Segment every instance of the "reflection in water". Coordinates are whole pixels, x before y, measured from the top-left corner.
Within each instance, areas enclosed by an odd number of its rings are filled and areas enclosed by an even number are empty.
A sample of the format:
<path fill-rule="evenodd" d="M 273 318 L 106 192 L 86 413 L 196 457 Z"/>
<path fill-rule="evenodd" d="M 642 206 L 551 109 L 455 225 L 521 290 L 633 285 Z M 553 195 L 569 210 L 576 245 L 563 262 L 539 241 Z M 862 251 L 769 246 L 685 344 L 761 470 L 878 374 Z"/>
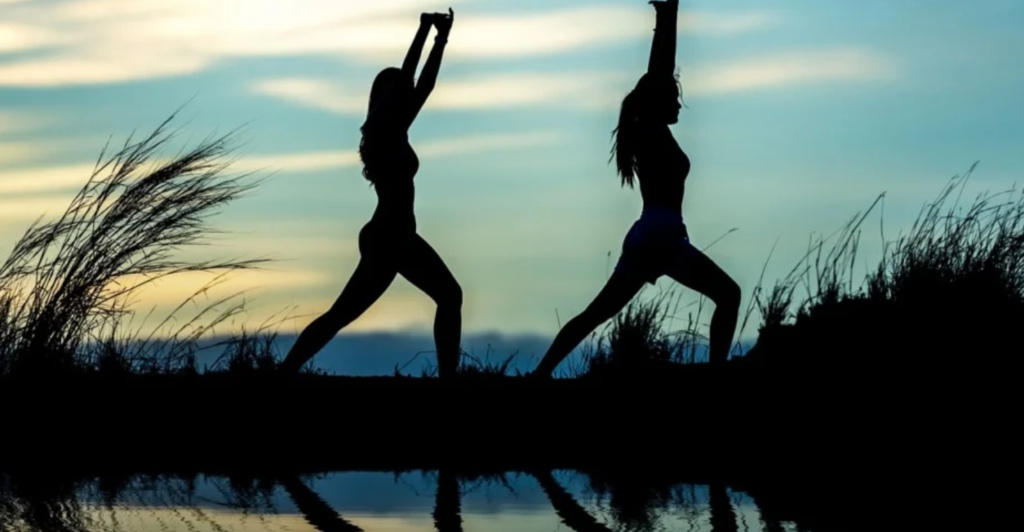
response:
<path fill-rule="evenodd" d="M 700 495 L 694 494 L 688 498 L 682 498 L 672 481 L 644 474 L 640 471 L 619 471 L 602 474 L 598 473 L 587 476 L 588 487 L 595 493 L 600 504 L 607 500 L 612 520 L 623 530 L 634 532 L 649 532 L 659 529 L 666 514 L 678 508 L 689 508 L 698 511 L 689 513 L 688 526 L 698 530 L 708 529 L 707 524 L 700 521 L 708 519 L 708 496 L 702 491 Z"/>
<path fill-rule="evenodd" d="M 461 501 L 460 485 L 457 476 L 448 470 L 442 468 L 438 474 L 438 479 L 435 500 L 435 506 L 432 515 L 436 528 L 438 532 L 462 532 Z"/>
<path fill-rule="evenodd" d="M 549 499 L 554 510 L 565 525 L 577 532 L 610 532 L 609 528 L 601 523 L 583 508 L 570 493 L 559 484 L 550 471 L 533 472 L 534 476 Z"/>
<path fill-rule="evenodd" d="M 736 517 L 726 487 L 720 483 L 712 483 L 709 488 L 709 501 L 711 517 L 711 527 L 716 532 L 738 532 Z"/>
<path fill-rule="evenodd" d="M 754 498 L 755 507 L 759 516 L 765 532 L 785 532 L 785 528 L 782 523 L 781 519 L 777 518 L 771 510 L 763 505 L 757 498 Z"/>
<path fill-rule="evenodd" d="M 294 503 L 302 513 L 308 522 L 321 532 L 362 532 L 361 528 L 350 523 L 344 519 L 325 501 L 296 477 L 284 477 L 280 482 Z"/>
<path fill-rule="evenodd" d="M 345 520 L 325 501 L 296 476 L 283 477 L 280 482 L 298 509 L 303 515 L 307 522 L 321 532 L 362 532 L 363 529 Z M 460 509 L 460 487 L 457 477 L 449 471 L 442 469 L 439 473 L 435 499 L 435 506 L 432 515 L 437 532 L 462 532 Z"/>
<path fill-rule="evenodd" d="M 536 471 L 479 477 L 445 469 L 432 473 L 333 473 L 315 477 L 279 476 L 271 478 L 209 477 L 136 477 L 91 479 L 74 482 L 54 482 L 39 476 L 0 476 L 0 530 L 33 532 L 182 531 L 280 530 L 333 532 L 427 530 L 442 532 L 525 530 L 555 530 L 562 526 L 576 532 L 683 530 L 698 532 L 780 532 L 805 529 L 775 518 L 752 497 L 731 490 L 724 484 L 699 485 L 656 482 L 637 475 L 615 476 L 570 472 Z M 487 493 L 462 489 L 472 481 L 487 488 Z"/>

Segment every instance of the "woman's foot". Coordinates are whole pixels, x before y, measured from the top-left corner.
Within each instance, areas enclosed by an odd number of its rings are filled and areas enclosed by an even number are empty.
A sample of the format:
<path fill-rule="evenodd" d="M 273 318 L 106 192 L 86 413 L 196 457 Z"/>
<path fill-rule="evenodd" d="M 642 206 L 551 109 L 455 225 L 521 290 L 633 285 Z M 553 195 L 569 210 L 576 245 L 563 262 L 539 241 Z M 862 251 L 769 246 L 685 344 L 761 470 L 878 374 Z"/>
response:
<path fill-rule="evenodd" d="M 289 363 L 286 359 L 276 364 L 275 373 L 282 375 L 296 375 L 301 372 L 301 367 L 296 368 L 293 363 Z"/>

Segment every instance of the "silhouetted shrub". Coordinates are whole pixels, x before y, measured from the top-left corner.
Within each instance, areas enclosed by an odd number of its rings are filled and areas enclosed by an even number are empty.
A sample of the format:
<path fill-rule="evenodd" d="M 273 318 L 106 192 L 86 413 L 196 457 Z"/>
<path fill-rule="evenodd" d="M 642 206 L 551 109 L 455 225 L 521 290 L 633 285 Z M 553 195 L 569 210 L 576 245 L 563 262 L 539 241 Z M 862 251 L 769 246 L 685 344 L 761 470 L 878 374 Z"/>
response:
<path fill-rule="evenodd" d="M 830 251 L 824 253 L 825 239 L 814 241 L 808 254 L 758 303 L 763 319 L 755 359 L 773 367 L 855 369 L 881 365 L 888 367 L 965 366 L 970 358 L 987 361 L 1008 360 L 1007 354 L 1020 352 L 1015 328 L 1024 320 L 1024 196 L 1012 190 L 997 194 L 981 193 L 967 209 L 959 206 L 961 191 L 976 166 L 952 179 L 933 203 L 926 204 L 908 234 L 886 244 L 881 262 L 858 284 L 853 273 L 862 223 L 883 197 L 845 225 Z M 801 285 L 807 288 L 808 296 L 794 308 L 794 290 Z"/>
<path fill-rule="evenodd" d="M 170 329 L 180 311 L 231 271 L 253 267 L 263 260 L 179 261 L 171 253 L 182 247 L 197 244 L 208 230 L 204 220 L 217 209 L 252 189 L 258 183 L 246 181 L 247 175 L 225 176 L 233 135 L 207 139 L 163 163 L 154 160 L 158 152 L 173 136 L 165 131 L 174 114 L 148 136 L 135 143 L 130 136 L 121 149 L 109 157 L 105 147 L 93 173 L 58 220 L 42 223 L 37 219 L 22 236 L 0 268 L 0 375 L 75 373 L 100 371 L 113 373 L 193 371 L 199 338 L 244 308 L 235 294 L 211 303 L 175 329 Z M 128 306 L 131 296 L 145 285 L 177 273 L 194 272 L 224 272 L 207 286 L 188 297 L 156 329 L 169 334 L 161 338 L 135 330 L 124 330 L 125 319 L 135 314 Z"/>

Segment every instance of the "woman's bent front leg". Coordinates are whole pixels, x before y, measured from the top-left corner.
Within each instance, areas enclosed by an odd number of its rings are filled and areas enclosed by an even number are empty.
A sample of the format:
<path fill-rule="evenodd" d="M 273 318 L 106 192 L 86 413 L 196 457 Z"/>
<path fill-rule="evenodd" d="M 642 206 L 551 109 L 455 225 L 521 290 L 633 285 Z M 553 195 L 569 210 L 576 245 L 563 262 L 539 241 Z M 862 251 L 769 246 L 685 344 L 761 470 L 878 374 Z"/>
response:
<path fill-rule="evenodd" d="M 727 361 L 737 323 L 741 297 L 741 291 L 739 285 L 704 253 L 687 243 L 685 250 L 679 252 L 680 256 L 674 263 L 667 274 L 674 280 L 710 298 L 715 306 L 711 321 L 709 335 L 709 363 L 719 366 Z"/>
<path fill-rule="evenodd" d="M 461 352 L 461 318 L 463 295 L 461 287 L 436 251 L 418 235 L 414 235 L 408 253 L 402 257 L 399 273 L 411 283 L 429 296 L 437 305 L 434 323 L 434 332 L 438 361 L 438 373 L 441 378 L 453 377 L 457 371 Z"/>

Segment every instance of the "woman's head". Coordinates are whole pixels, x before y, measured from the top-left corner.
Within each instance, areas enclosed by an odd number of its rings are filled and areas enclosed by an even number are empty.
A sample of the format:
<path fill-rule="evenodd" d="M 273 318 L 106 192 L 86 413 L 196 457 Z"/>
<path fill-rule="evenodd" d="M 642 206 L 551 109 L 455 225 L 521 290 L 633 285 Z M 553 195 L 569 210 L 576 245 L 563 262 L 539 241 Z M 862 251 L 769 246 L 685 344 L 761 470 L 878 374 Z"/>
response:
<path fill-rule="evenodd" d="M 378 155 L 384 153 L 379 149 L 381 140 L 404 133 L 404 121 L 408 114 L 412 99 L 413 89 L 413 79 L 399 68 L 389 67 L 378 73 L 371 87 L 367 117 L 360 129 L 363 135 L 359 147 L 359 153 L 364 166 L 362 174 L 370 181 L 374 181 L 369 167 L 382 160 Z M 387 144 L 386 139 L 382 144 Z"/>
<path fill-rule="evenodd" d="M 378 73 L 372 85 L 369 100 L 367 118 L 362 128 L 365 134 L 368 130 L 387 129 L 397 126 L 401 118 L 406 114 L 411 102 L 413 90 L 413 81 L 410 76 L 397 67 L 388 67 Z"/>
<path fill-rule="evenodd" d="M 638 139 L 638 129 L 646 125 L 665 125 L 677 123 L 679 112 L 682 107 L 680 101 L 681 89 L 677 78 L 670 76 L 657 76 L 647 73 L 640 78 L 634 88 L 624 98 L 621 106 L 618 124 L 613 133 L 615 139 L 612 150 L 612 156 L 616 159 L 618 170 L 623 184 L 632 187 L 634 175 L 636 171 L 636 161 L 635 157 Z"/>
<path fill-rule="evenodd" d="M 632 92 L 638 95 L 637 117 L 641 120 L 656 123 L 674 124 L 678 122 L 679 113 L 682 107 L 680 102 L 681 94 L 681 88 L 677 78 L 665 76 L 654 76 L 646 74 L 640 78 Z"/>

